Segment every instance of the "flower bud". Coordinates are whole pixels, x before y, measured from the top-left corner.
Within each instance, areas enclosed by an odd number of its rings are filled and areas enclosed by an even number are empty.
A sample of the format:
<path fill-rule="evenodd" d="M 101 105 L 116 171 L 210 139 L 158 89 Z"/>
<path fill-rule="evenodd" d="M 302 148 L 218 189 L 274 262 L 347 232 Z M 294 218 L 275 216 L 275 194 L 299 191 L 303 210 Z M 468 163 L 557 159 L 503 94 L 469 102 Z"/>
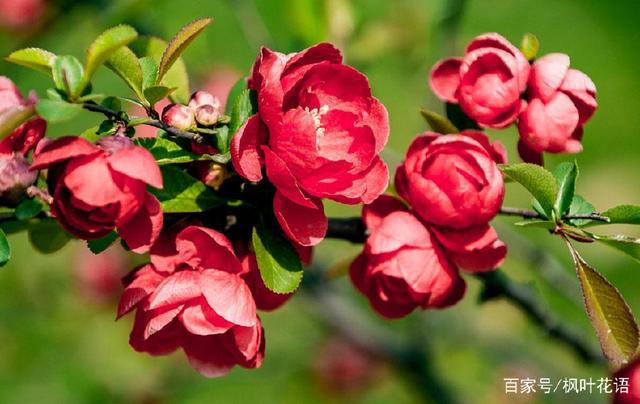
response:
<path fill-rule="evenodd" d="M 15 204 L 28 187 L 34 184 L 37 178 L 37 171 L 30 171 L 28 162 L 22 155 L 16 153 L 12 154 L 4 154 L 0 155 L 0 200 L 5 203 L 11 204 Z"/>
<path fill-rule="evenodd" d="M 204 126 L 211 126 L 215 124 L 219 118 L 220 114 L 219 109 L 211 105 L 204 105 L 196 108 L 195 115 L 196 121 L 200 124 Z"/>
<path fill-rule="evenodd" d="M 192 109 L 186 106 L 178 104 L 170 104 L 163 110 L 162 117 L 162 121 L 166 124 L 181 130 L 188 130 L 195 126 L 195 118 L 194 113 Z"/>
<path fill-rule="evenodd" d="M 227 171 L 224 165 L 218 163 L 212 162 L 196 162 L 194 166 L 196 177 L 200 179 L 204 183 L 208 186 L 218 190 L 224 181 L 227 177 Z"/>
<path fill-rule="evenodd" d="M 190 101 L 188 105 L 194 112 L 200 107 L 206 105 L 210 105 L 215 109 L 219 111 L 221 104 L 218 98 L 210 93 L 205 91 L 196 91 L 191 97 Z"/>

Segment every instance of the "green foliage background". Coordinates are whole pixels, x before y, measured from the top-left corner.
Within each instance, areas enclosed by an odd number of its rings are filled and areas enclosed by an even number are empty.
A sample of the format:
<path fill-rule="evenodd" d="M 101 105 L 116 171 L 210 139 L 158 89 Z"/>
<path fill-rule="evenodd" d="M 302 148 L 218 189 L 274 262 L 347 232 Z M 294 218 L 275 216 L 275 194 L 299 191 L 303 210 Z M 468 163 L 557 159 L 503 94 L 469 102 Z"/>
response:
<path fill-rule="evenodd" d="M 214 68 L 229 67 L 247 74 L 262 43 L 287 54 L 323 40 L 337 41 L 348 61 L 369 76 L 374 93 L 387 105 L 391 119 L 390 152 L 384 155 L 393 166 L 416 133 L 427 129 L 418 109 L 425 107 L 439 111 L 442 107 L 428 89 L 427 73 L 433 63 L 444 56 L 461 53 L 465 43 L 479 33 L 496 30 L 516 44 L 525 32 L 535 33 L 541 41 L 541 54 L 558 51 L 571 55 L 572 66 L 587 73 L 598 86 L 599 110 L 585 128 L 584 152 L 576 157 L 582 171 L 577 191 L 601 210 L 623 203 L 640 203 L 639 173 L 640 83 L 638 69 L 640 58 L 635 45 L 640 39 L 636 1 L 564 0 L 363 0 L 343 1 L 299 0 L 181 0 L 53 1 L 54 18 L 34 35 L 0 33 L 0 55 L 30 45 L 79 56 L 101 30 L 124 21 L 142 32 L 169 38 L 185 23 L 202 16 L 214 16 L 214 22 L 183 56 L 195 82 Z M 267 335 L 267 357 L 261 370 L 235 370 L 226 378 L 206 380 L 190 369 L 181 354 L 157 359 L 134 352 L 127 343 L 131 317 L 114 323 L 115 305 L 87 302 L 78 291 L 70 265 L 75 250 L 83 246 L 74 241 L 57 254 L 46 256 L 32 252 L 25 234 L 11 236 L 15 257 L 0 273 L 0 402 L 185 402 L 380 402 L 415 403 L 421 398 L 403 378 L 387 365 L 377 370 L 373 383 L 343 396 L 329 391 L 316 380 L 313 364 L 331 332 L 323 323 L 312 300 L 301 294 L 279 311 L 262 315 Z M 479 403 L 522 402 L 607 402 L 607 396 L 565 394 L 505 397 L 503 377 L 605 377 L 607 369 L 583 366 L 573 355 L 527 322 L 520 312 L 503 301 L 476 305 L 479 283 L 470 277 L 466 300 L 450 310 L 415 313 L 402 321 L 388 322 L 376 318 L 349 286 L 346 277 L 335 281 L 354 303 L 370 313 L 371 320 L 430 346 L 434 353 L 434 365 L 460 401 Z M 512 250 L 504 268 L 514 279 L 529 283 L 568 324 L 578 327 L 595 346 L 597 342 L 582 307 L 570 257 L 558 238 L 551 238 L 541 229 L 514 229 L 509 218 L 495 223 Z M 627 257 L 594 244 L 581 248 L 584 257 L 617 285 L 636 313 L 640 314 L 640 266 Z M 42 96 L 49 85 L 45 76 L 0 61 L 0 74 L 10 76 L 24 92 L 37 88 Z M 329 240 L 316 250 L 316 265 L 333 266 L 358 252 L 356 247 Z M 128 94 L 126 87 L 109 71 L 101 67 L 93 84 L 97 92 Z M 99 121 L 88 112 L 72 123 L 50 127 L 50 135 L 76 134 Z M 531 242 L 552 255 L 565 270 L 550 280 L 545 263 L 531 248 Z M 527 207 L 530 199 L 521 187 L 509 184 L 506 205 Z M 516 131 L 512 129 L 491 135 L 505 141 L 515 162 Z M 350 14 L 336 13 L 328 24 L 326 6 L 346 3 Z M 357 215 L 357 209 L 330 205 L 329 212 L 335 215 Z M 628 234 L 640 236 L 638 229 L 617 227 Z M 562 155 L 547 159 L 550 167 L 563 160 Z M 454 12 L 462 2 L 464 6 L 460 17 Z M 556 292 L 561 288 L 570 299 Z"/>

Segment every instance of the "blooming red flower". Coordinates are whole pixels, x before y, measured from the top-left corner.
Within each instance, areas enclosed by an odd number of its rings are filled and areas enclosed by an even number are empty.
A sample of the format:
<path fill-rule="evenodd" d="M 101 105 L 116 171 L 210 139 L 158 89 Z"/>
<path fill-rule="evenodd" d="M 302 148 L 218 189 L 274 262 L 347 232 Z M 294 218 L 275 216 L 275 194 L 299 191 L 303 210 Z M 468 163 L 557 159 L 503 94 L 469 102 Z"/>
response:
<path fill-rule="evenodd" d="M 368 203 L 384 192 L 388 182 L 388 169 L 379 156 L 387 140 L 389 129 L 387 111 L 381 103 L 372 96 L 367 78 L 356 70 L 343 64 L 340 52 L 330 44 L 320 44 L 295 54 L 286 55 L 263 48 L 254 66 L 248 87 L 257 92 L 258 110 L 233 137 L 231 147 L 232 162 L 237 172 L 251 181 L 262 180 L 262 167 L 266 165 L 266 174 L 277 190 L 273 202 L 275 216 L 290 239 L 302 245 L 309 246 L 319 243 L 326 233 L 327 222 L 321 198 L 327 198 L 347 204 Z"/>
<path fill-rule="evenodd" d="M 496 164 L 507 162 L 504 148 L 498 141 L 491 144 L 484 133 L 473 131 L 464 131 L 458 135 L 446 135 L 442 136 L 432 132 L 426 132 L 415 139 L 408 149 L 405 162 L 397 169 L 395 183 L 399 195 L 409 203 L 417 214 L 425 221 L 437 225 L 460 229 L 485 224 L 496 215 L 503 201 L 504 191 L 503 177 Z"/>
<path fill-rule="evenodd" d="M 255 254 L 254 252 L 248 250 L 247 246 L 239 244 L 236 247 L 237 255 L 241 261 L 242 269 L 242 277 L 250 288 L 258 309 L 266 311 L 272 311 L 280 307 L 292 297 L 295 293 L 288 293 L 284 294 L 276 293 L 267 288 L 260 274 Z M 302 262 L 306 265 L 310 264 L 312 252 L 312 247 L 301 246 L 293 244 Z"/>
<path fill-rule="evenodd" d="M 105 236 L 115 228 L 131 249 L 136 252 L 146 252 L 157 238 L 162 227 L 163 217 L 159 201 L 146 190 L 147 184 L 157 188 L 162 188 L 162 177 L 158 166 L 153 157 L 146 149 L 134 145 L 130 139 L 122 136 L 107 136 L 93 144 L 80 137 L 64 137 L 40 144 L 34 155 L 32 169 L 49 168 L 48 183 L 54 199 L 51 211 L 67 231 L 83 239 L 95 239 Z"/>
<path fill-rule="evenodd" d="M 240 276 L 242 269 L 230 243 L 223 234 L 207 228 L 196 226 L 189 226 L 176 233 L 170 231 L 162 236 L 152 250 L 151 263 L 135 270 L 133 281 L 127 286 L 119 304 L 118 318 L 135 308 L 136 312 L 134 327 L 130 337 L 130 344 L 135 350 L 153 355 L 165 355 L 181 347 L 194 369 L 208 377 L 223 376 L 235 365 L 251 368 L 260 367 L 263 358 L 265 344 L 262 325 L 256 314 L 256 306 L 248 286 Z"/>
<path fill-rule="evenodd" d="M 530 66 L 523 54 L 505 38 L 496 33 L 487 33 L 474 38 L 467 47 L 465 57 L 444 59 L 434 66 L 430 74 L 430 86 L 439 98 L 450 103 L 459 103 L 463 111 L 481 126 L 496 128 L 506 127 L 515 121 L 523 106 L 520 96 L 525 90 L 529 74 Z"/>
<path fill-rule="evenodd" d="M 636 359 L 628 365 L 614 373 L 613 378 L 614 382 L 618 383 L 618 389 L 613 382 L 610 388 L 613 393 L 613 404 L 640 404 L 640 360 Z M 623 392 L 620 388 L 622 384 L 620 380 L 625 379 L 625 383 L 627 392 Z"/>
<path fill-rule="evenodd" d="M 566 54 L 553 53 L 540 58 L 533 64 L 529 79 L 528 106 L 521 112 L 518 127 L 520 134 L 520 149 L 522 157 L 527 161 L 537 161 L 535 155 L 543 152 L 560 153 L 575 153 L 582 150 L 581 140 L 583 131 L 582 126 L 591 118 L 597 107 L 595 85 L 588 76 L 577 70 L 569 68 L 570 60 Z"/>
<path fill-rule="evenodd" d="M 418 307 L 427 308 L 443 308 L 456 303 L 464 294 L 465 284 L 454 266 L 427 227 L 398 200 L 389 196 L 383 195 L 370 205 L 366 205 L 363 210 L 363 219 L 370 233 L 363 251 L 350 266 L 350 276 L 357 289 L 367 296 L 374 310 L 387 318 L 397 318 L 405 316 Z"/>

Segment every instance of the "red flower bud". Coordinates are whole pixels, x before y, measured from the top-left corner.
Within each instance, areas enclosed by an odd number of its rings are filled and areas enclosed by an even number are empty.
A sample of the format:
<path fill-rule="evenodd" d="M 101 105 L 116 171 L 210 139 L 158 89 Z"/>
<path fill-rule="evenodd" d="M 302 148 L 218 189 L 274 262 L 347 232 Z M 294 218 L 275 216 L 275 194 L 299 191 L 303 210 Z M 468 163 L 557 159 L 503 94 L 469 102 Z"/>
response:
<path fill-rule="evenodd" d="M 615 372 L 612 378 L 609 379 L 609 383 L 607 392 L 614 393 L 612 403 L 615 404 L 636 404 L 640 403 L 640 360 L 636 359 L 621 369 Z"/>
<path fill-rule="evenodd" d="M 168 125 L 183 130 L 190 130 L 196 125 L 195 116 L 193 110 L 186 106 L 178 104 L 170 104 L 163 110 L 162 117 L 162 121 Z"/>
<path fill-rule="evenodd" d="M 195 110 L 195 118 L 197 122 L 201 125 L 206 126 L 211 126 L 215 124 L 220 117 L 220 113 L 218 109 L 211 105 L 202 105 Z"/>
<path fill-rule="evenodd" d="M 192 95 L 188 105 L 194 112 L 200 107 L 207 105 L 212 106 L 214 109 L 219 110 L 221 106 L 221 104 L 218 98 L 210 93 L 206 91 L 197 91 Z"/>

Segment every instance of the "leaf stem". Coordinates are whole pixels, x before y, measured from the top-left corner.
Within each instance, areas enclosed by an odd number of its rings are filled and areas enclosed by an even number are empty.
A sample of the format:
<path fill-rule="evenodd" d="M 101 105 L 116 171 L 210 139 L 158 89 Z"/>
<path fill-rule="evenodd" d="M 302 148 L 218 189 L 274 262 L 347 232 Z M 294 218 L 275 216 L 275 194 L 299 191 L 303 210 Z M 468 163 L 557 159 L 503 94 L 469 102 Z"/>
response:
<path fill-rule="evenodd" d="M 547 219 L 536 212 L 536 211 L 527 209 L 504 206 L 500 208 L 499 213 L 500 215 L 509 216 L 516 216 L 521 217 L 527 219 Z M 610 219 L 606 217 L 594 212 L 589 214 L 572 214 L 563 216 L 562 219 L 568 220 L 579 219 L 584 219 L 604 222 L 605 223 L 609 223 Z"/>

